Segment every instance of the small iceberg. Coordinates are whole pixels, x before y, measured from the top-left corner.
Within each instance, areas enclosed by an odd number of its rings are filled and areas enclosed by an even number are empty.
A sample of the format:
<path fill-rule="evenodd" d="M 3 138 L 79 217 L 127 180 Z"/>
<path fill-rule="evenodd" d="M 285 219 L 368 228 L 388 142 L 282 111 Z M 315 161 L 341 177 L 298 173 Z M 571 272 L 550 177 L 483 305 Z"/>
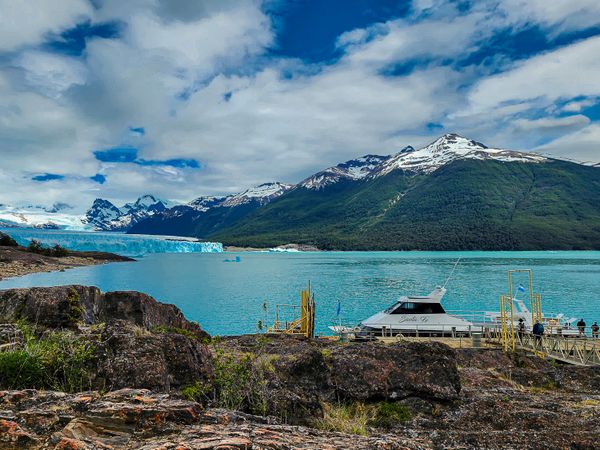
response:
<path fill-rule="evenodd" d="M 224 259 L 223 262 L 230 262 L 237 263 L 241 262 L 241 257 L 239 256 L 237 256 L 233 259 Z"/>

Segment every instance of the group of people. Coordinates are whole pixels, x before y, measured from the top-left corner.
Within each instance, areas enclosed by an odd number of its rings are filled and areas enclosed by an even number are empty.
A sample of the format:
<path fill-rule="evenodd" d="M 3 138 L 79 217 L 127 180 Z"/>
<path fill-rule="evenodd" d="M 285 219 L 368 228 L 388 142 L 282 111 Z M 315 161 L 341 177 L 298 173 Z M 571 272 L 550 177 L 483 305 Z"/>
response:
<path fill-rule="evenodd" d="M 532 333 L 535 337 L 539 339 L 543 336 L 545 331 L 544 326 L 540 321 L 536 321 L 532 329 Z M 578 332 L 580 337 L 584 337 L 585 335 L 586 324 L 584 320 L 580 319 L 577 323 Z M 600 327 L 597 322 L 594 322 L 592 326 L 590 327 L 593 338 L 600 338 Z M 520 338 L 522 338 L 526 331 L 525 322 L 523 318 L 520 318 L 518 325 L 518 333 Z"/>
<path fill-rule="evenodd" d="M 579 336 L 585 336 L 586 323 L 584 319 L 580 319 L 577 323 L 577 327 L 579 332 Z M 590 328 L 592 333 L 592 337 L 597 339 L 600 335 L 600 327 L 597 322 L 594 322 Z"/>

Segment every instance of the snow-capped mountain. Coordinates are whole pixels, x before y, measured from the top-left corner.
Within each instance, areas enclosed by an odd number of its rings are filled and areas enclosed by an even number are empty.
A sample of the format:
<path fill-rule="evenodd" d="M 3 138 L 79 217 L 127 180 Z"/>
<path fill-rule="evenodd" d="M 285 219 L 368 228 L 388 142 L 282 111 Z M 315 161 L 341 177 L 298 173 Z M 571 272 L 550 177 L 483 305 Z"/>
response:
<path fill-rule="evenodd" d="M 53 229 L 80 230 L 86 229 L 82 221 L 82 217 L 78 215 L 65 213 L 64 210 L 71 209 L 70 205 L 62 203 L 57 203 L 51 207 L 47 207 L 35 205 L 21 206 L 0 205 L 0 226 L 9 227 L 23 227 Z"/>
<path fill-rule="evenodd" d="M 459 159 L 491 159 L 506 162 L 522 162 L 537 163 L 546 161 L 548 159 L 536 154 L 501 149 L 489 148 L 483 144 L 463 137 L 456 134 L 445 134 L 430 144 L 418 150 L 404 150 L 383 162 L 380 167 L 373 171 L 373 177 L 385 175 L 396 169 L 422 173 L 431 173 L 444 165 Z"/>
<path fill-rule="evenodd" d="M 514 151 L 502 149 L 490 148 L 476 141 L 465 138 L 456 134 L 445 134 L 424 148 L 416 149 L 409 145 L 395 155 L 389 156 L 368 155 L 336 165 L 315 174 L 301 182 L 300 186 L 310 189 L 319 189 L 343 180 L 357 180 L 375 178 L 385 175 L 397 169 L 417 173 L 431 173 L 444 165 L 459 159 L 490 159 L 507 162 L 524 162 L 537 163 L 547 161 L 545 157 L 532 153 Z"/>
<path fill-rule="evenodd" d="M 204 212 L 216 206 L 220 206 L 228 197 L 222 196 L 223 197 L 206 196 L 204 197 L 200 197 L 194 200 L 183 206 L 187 206 L 199 212 Z"/>
<path fill-rule="evenodd" d="M 253 202 L 257 202 L 259 205 L 263 205 L 278 197 L 291 189 L 293 185 L 276 182 L 269 183 L 265 183 L 255 187 L 246 190 L 241 193 L 226 197 L 226 198 L 222 204 L 225 207 L 232 207 Z"/>
<path fill-rule="evenodd" d="M 366 155 L 359 158 L 347 161 L 326 169 L 311 176 L 301 182 L 300 186 L 309 189 L 320 189 L 324 187 L 338 182 L 344 179 L 349 180 L 358 180 L 366 178 L 370 175 L 386 161 L 392 157 L 390 156 Z"/>
<path fill-rule="evenodd" d="M 169 207 L 169 203 L 150 195 L 145 195 L 138 198 L 135 203 L 127 203 L 120 208 L 116 206 L 110 201 L 102 199 L 96 199 L 89 210 L 86 213 L 83 222 L 97 231 L 125 231 L 140 221 L 156 214 L 164 211 Z"/>
<path fill-rule="evenodd" d="M 240 193 L 222 197 L 200 197 L 185 205 L 180 205 L 167 209 L 160 213 L 141 221 L 132 227 L 128 232 L 142 234 L 164 234 L 182 236 L 192 236 L 216 230 L 229 225 L 241 219 L 251 212 L 267 204 L 292 189 L 293 185 L 276 182 L 272 182 L 253 187 Z"/>

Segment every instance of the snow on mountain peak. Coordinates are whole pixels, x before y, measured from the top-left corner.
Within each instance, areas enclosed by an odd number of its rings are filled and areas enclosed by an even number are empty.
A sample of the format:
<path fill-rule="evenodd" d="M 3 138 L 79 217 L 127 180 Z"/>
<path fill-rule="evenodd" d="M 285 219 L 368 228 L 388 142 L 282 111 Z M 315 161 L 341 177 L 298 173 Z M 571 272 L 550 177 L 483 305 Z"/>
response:
<path fill-rule="evenodd" d="M 214 207 L 219 206 L 228 198 L 223 196 L 218 197 L 212 196 L 204 196 L 195 199 L 187 204 L 186 206 L 188 206 L 199 212 L 204 212 Z"/>
<path fill-rule="evenodd" d="M 281 195 L 291 189 L 293 185 L 276 182 L 265 183 L 246 190 L 238 194 L 233 195 L 226 198 L 222 205 L 228 207 L 237 206 L 255 201 L 264 204 L 268 203 L 275 198 Z"/>
<path fill-rule="evenodd" d="M 367 177 L 384 162 L 388 160 L 390 156 L 369 155 L 369 154 L 356 159 L 350 160 L 332 167 L 326 169 L 306 179 L 300 183 L 300 186 L 310 189 L 320 189 L 328 185 L 336 183 L 343 179 L 354 180 L 359 180 Z"/>
<path fill-rule="evenodd" d="M 425 173 L 430 173 L 442 166 L 459 159 L 492 159 L 505 162 L 515 161 L 537 163 L 546 161 L 548 159 L 536 154 L 500 149 L 490 148 L 479 142 L 454 134 L 446 134 L 421 149 L 407 152 L 403 150 L 389 159 L 376 172 L 373 176 L 382 176 L 396 169 Z"/>
<path fill-rule="evenodd" d="M 88 223 L 98 230 L 109 231 L 121 231 L 126 230 L 139 221 L 155 214 L 166 210 L 168 203 L 159 199 L 152 195 L 143 195 L 137 199 L 134 203 L 126 203 L 123 207 L 119 208 L 109 201 L 102 199 L 96 199 L 91 208 L 87 211 L 84 219 L 84 223 Z"/>

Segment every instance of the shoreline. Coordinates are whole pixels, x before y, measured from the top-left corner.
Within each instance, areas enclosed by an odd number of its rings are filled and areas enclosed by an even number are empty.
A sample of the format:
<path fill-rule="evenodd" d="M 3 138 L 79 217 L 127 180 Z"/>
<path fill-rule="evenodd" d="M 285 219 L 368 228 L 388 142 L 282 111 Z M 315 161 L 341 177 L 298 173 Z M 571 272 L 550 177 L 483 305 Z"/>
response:
<path fill-rule="evenodd" d="M 48 256 L 29 252 L 24 247 L 0 246 L 0 281 L 35 273 L 62 271 L 74 268 L 81 267 L 105 264 L 113 262 L 126 262 L 135 261 L 134 259 L 112 253 L 102 252 L 85 252 L 69 251 L 69 255 L 61 257 Z"/>

